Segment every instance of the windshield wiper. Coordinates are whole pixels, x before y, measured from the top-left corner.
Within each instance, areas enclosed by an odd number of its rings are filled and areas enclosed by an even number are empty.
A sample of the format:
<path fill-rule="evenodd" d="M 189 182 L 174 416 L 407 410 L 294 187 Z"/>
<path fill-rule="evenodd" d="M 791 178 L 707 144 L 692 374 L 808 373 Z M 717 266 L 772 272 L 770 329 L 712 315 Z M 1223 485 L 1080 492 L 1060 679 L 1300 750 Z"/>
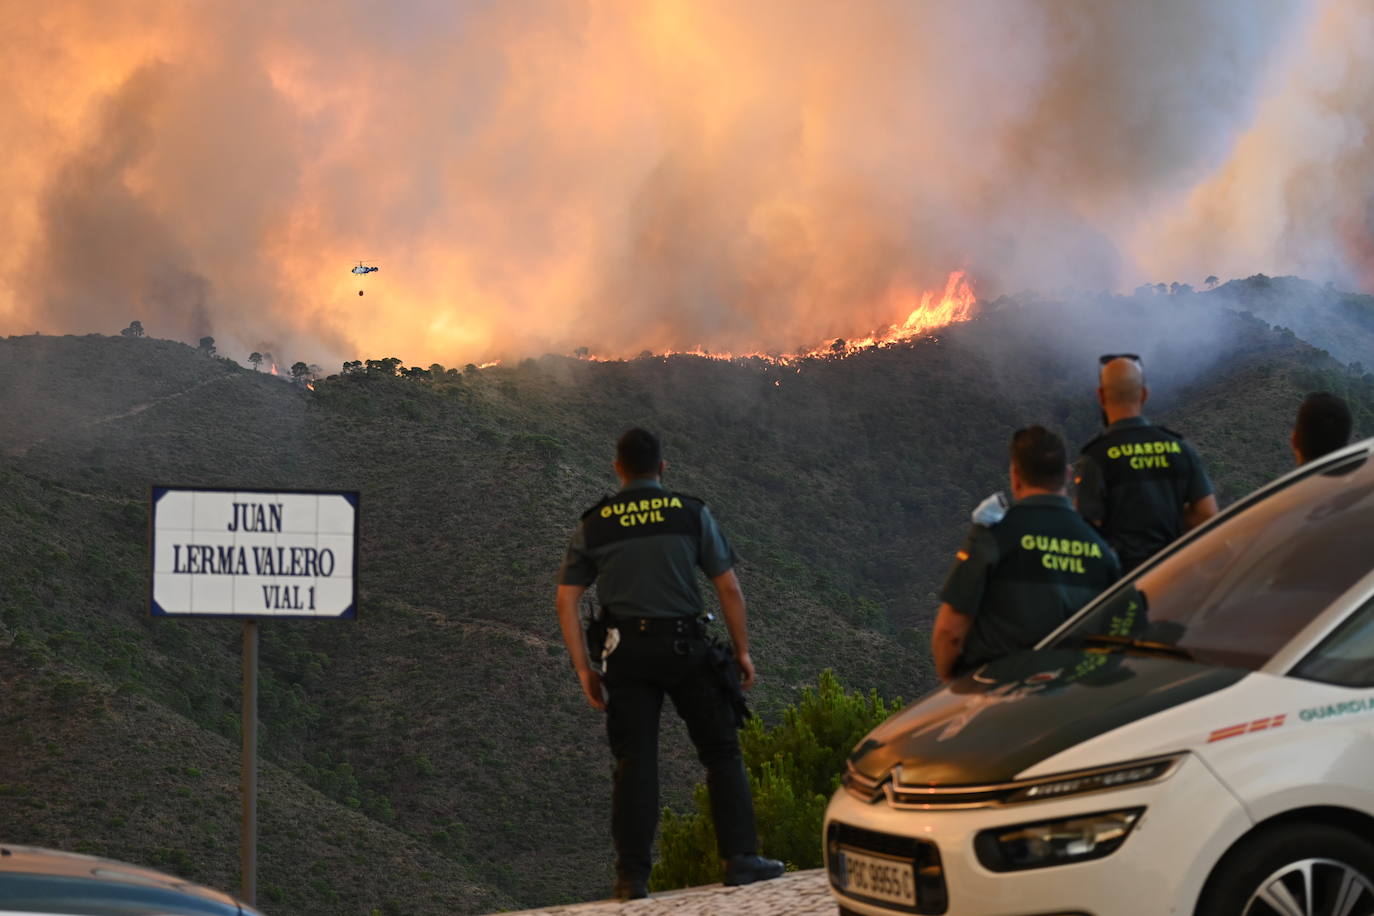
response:
<path fill-rule="evenodd" d="M 1088 634 L 1078 637 L 1084 643 L 1110 646 L 1172 656 L 1193 662 L 1196 658 L 1188 649 L 1168 643 L 1123 636 L 1104 634 Z"/>

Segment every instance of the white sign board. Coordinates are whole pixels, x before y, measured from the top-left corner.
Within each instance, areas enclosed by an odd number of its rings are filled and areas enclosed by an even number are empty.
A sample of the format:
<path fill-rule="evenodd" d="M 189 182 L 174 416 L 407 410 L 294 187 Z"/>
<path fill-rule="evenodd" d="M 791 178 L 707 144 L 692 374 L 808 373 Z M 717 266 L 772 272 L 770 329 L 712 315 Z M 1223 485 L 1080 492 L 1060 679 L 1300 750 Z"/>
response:
<path fill-rule="evenodd" d="M 356 614 L 357 522 L 357 492 L 277 491 L 153 487 L 151 499 L 151 614 L 165 616 L 352 618 Z"/>

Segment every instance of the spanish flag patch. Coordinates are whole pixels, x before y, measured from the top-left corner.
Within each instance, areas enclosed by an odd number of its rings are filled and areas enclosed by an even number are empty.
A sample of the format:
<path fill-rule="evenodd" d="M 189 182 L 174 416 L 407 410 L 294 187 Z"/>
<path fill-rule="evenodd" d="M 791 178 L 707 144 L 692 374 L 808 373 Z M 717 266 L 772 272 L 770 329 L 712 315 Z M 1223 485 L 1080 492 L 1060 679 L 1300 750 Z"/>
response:
<path fill-rule="evenodd" d="M 956 554 L 957 560 L 961 562 L 965 561 L 969 558 L 969 554 L 966 550 L 960 549 Z"/>

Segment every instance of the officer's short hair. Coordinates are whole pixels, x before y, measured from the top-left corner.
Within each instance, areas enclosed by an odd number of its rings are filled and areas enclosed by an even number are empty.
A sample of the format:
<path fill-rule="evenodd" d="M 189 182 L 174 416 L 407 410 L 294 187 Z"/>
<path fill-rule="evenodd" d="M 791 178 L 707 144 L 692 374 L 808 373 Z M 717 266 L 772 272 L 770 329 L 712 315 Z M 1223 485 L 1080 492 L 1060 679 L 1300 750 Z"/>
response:
<path fill-rule="evenodd" d="M 661 444 L 657 436 L 641 428 L 635 427 L 624 432 L 617 442 L 616 457 L 622 468 L 632 476 L 646 476 L 657 474 L 662 460 Z"/>
<path fill-rule="evenodd" d="M 1065 486 L 1067 471 L 1067 456 L 1063 439 L 1055 433 L 1039 425 L 1033 425 L 1014 432 L 1011 444 L 1011 459 L 1020 477 L 1026 484 L 1040 489 L 1057 490 Z"/>
<path fill-rule="evenodd" d="M 1352 417 L 1347 404 L 1342 398 L 1328 392 L 1317 392 L 1308 395 L 1300 405 L 1294 429 L 1294 441 L 1303 459 L 1309 461 L 1336 450 L 1348 444 L 1352 429 Z"/>

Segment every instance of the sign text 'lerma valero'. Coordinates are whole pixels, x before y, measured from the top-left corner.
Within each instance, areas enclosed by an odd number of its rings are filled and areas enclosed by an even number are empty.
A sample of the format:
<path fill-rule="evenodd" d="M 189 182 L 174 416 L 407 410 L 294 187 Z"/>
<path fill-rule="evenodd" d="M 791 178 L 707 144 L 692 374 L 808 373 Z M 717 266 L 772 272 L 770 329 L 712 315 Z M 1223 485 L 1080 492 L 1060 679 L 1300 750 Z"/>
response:
<path fill-rule="evenodd" d="M 352 617 L 356 611 L 357 493 L 337 491 L 273 491 L 155 487 L 152 494 L 152 613 L 171 616 Z"/>

